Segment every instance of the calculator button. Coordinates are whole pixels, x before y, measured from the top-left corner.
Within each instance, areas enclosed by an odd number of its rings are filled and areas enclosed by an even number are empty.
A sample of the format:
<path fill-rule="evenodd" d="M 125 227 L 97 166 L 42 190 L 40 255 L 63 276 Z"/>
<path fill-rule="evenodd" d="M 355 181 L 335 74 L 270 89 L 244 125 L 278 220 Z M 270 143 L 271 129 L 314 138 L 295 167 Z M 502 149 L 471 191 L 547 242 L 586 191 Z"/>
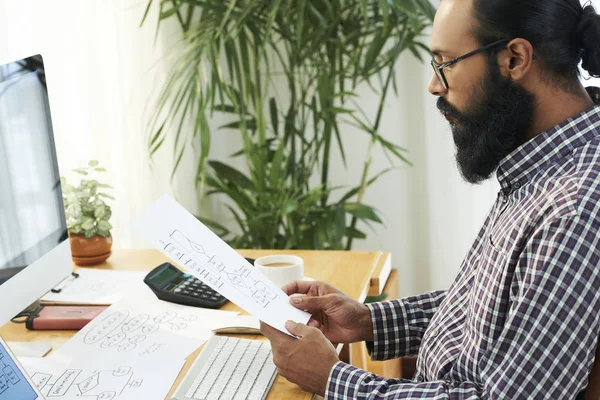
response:
<path fill-rule="evenodd" d="M 217 297 L 213 296 L 211 296 L 210 299 L 214 301 L 217 301 L 219 299 Z"/>
<path fill-rule="evenodd" d="M 178 293 L 182 291 L 182 289 L 181 288 L 177 288 L 173 291 L 176 293 Z"/>

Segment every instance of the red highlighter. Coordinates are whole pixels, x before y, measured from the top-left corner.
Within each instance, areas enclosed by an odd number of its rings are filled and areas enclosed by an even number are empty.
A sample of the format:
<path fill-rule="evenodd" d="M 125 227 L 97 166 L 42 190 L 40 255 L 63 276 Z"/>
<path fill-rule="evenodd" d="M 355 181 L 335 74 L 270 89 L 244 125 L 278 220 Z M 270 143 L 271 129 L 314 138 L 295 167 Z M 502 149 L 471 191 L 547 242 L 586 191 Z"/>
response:
<path fill-rule="evenodd" d="M 94 318 L 105 310 L 108 306 L 43 306 L 36 314 L 32 315 L 27 319 L 26 324 L 27 329 L 34 330 L 77 330 L 82 328 Z"/>

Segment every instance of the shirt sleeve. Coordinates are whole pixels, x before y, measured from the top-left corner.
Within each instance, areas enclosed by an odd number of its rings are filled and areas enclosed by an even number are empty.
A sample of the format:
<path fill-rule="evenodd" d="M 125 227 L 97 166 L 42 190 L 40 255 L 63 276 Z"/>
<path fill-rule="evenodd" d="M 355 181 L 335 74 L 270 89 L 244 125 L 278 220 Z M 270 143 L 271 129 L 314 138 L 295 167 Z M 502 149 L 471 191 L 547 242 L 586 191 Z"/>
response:
<path fill-rule="evenodd" d="M 520 256 L 513 278 L 511 303 L 502 329 L 477 366 L 479 373 L 476 381 L 454 381 L 448 373 L 448 380 L 417 382 L 400 379 L 385 379 L 341 362 L 336 363 L 330 372 L 325 399 L 507 399 L 530 398 L 559 399 L 574 398 L 587 385 L 587 378 L 593 364 L 599 334 L 600 286 L 600 236 L 597 222 L 583 221 L 578 215 L 554 220 L 542 228 L 530 238 Z"/>
<path fill-rule="evenodd" d="M 372 319 L 374 341 L 366 343 L 372 360 L 382 360 L 417 354 L 424 333 L 428 326 L 431 319 L 446 296 L 447 291 L 436 291 L 417 296 L 383 302 L 368 304 Z"/>

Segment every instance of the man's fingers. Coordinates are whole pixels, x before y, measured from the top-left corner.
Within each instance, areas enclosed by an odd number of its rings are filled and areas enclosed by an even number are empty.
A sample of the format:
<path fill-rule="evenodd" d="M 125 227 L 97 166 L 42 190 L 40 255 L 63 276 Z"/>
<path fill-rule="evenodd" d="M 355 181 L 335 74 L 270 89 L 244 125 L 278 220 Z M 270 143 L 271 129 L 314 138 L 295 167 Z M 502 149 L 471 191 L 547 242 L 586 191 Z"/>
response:
<path fill-rule="evenodd" d="M 293 294 L 307 294 L 311 288 L 311 286 L 315 284 L 315 282 L 305 281 L 294 281 L 289 283 L 282 287 L 282 290 L 289 296 Z"/>
<path fill-rule="evenodd" d="M 303 337 L 308 333 L 311 328 L 306 325 L 302 324 L 289 320 L 287 320 L 285 325 L 286 329 L 292 334 L 298 337 Z"/>
<path fill-rule="evenodd" d="M 276 329 L 265 323 L 261 321 L 260 324 L 260 330 L 262 334 L 270 340 L 277 337 L 278 334 L 283 334 Z"/>
<path fill-rule="evenodd" d="M 320 311 L 324 310 L 330 304 L 332 300 L 332 296 L 290 296 L 290 303 L 295 307 L 309 312 L 313 314 Z"/>
<path fill-rule="evenodd" d="M 321 323 L 317 320 L 313 318 L 311 318 L 308 323 L 309 326 L 314 327 L 320 329 L 321 327 Z"/>

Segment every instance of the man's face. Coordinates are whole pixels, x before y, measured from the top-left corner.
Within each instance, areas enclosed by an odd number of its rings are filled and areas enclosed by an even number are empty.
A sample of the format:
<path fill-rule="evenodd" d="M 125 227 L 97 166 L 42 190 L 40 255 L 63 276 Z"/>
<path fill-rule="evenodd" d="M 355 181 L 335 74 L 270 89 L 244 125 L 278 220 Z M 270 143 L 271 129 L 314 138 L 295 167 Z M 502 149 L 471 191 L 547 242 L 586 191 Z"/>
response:
<path fill-rule="evenodd" d="M 490 177 L 497 167 L 500 161 L 524 142 L 525 134 L 533 115 L 534 97 L 523 88 L 502 75 L 494 57 L 488 58 L 491 53 L 482 53 L 464 60 L 448 68 L 444 68 L 444 73 L 448 82 L 448 90 L 444 88 L 434 74 L 428 90 L 439 97 L 437 106 L 450 123 L 456 148 L 456 159 L 461 173 L 468 182 L 477 183 Z M 432 34 L 432 50 L 438 62 L 446 62 L 483 46 L 475 38 L 473 33 L 476 22 L 473 17 L 471 1 L 443 0 L 437 12 Z"/>

